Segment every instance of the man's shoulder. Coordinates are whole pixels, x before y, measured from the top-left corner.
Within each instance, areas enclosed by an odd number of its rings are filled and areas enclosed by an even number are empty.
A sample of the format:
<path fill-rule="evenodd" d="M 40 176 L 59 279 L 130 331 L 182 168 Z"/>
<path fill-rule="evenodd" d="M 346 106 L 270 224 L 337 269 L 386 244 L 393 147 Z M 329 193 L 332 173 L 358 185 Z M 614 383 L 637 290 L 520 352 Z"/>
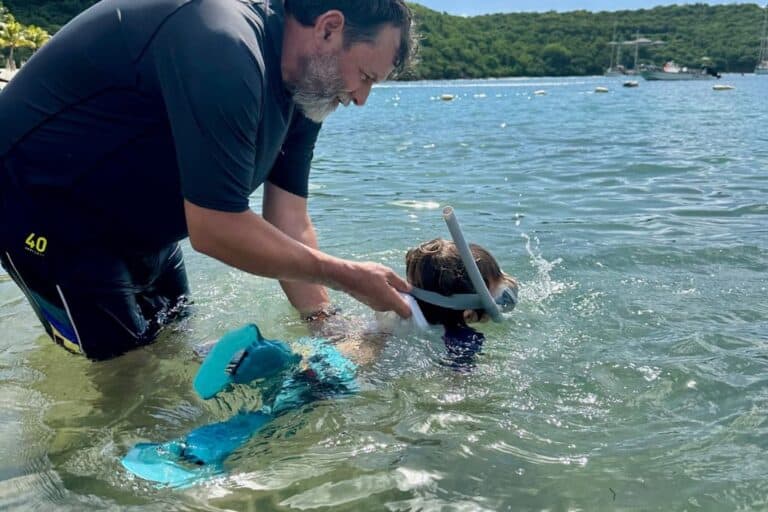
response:
<path fill-rule="evenodd" d="M 201 55 L 207 55 L 212 59 L 255 56 L 260 62 L 267 54 L 267 32 L 263 13 L 251 3 L 238 0 L 188 0 L 185 4 L 175 11 L 166 22 L 168 31 L 174 33 L 175 42 L 185 41 L 194 46 Z"/>
<path fill-rule="evenodd" d="M 241 37 L 248 38 L 263 38 L 265 31 L 265 23 L 263 11 L 255 4 L 249 1 L 237 0 L 159 0 L 165 2 L 174 2 L 180 4 L 173 16 L 201 23 L 196 28 L 200 31 L 216 34 L 236 34 Z"/>

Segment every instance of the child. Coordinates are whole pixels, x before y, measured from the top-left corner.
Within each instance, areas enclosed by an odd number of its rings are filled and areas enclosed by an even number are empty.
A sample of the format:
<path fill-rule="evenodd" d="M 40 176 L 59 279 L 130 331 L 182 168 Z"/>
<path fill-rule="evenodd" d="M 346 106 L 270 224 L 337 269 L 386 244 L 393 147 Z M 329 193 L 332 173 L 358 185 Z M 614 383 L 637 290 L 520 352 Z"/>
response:
<path fill-rule="evenodd" d="M 433 292 L 446 299 L 453 297 L 467 297 L 476 292 L 458 249 L 454 242 L 438 238 L 423 243 L 407 251 L 406 258 L 406 278 L 414 288 L 413 295 L 408 297 L 413 313 L 412 320 L 402 321 L 393 313 L 377 313 L 377 321 L 385 332 L 394 332 L 419 326 L 438 325 L 444 329 L 443 338 L 451 355 L 471 356 L 478 351 L 485 337 L 470 327 L 469 323 L 488 321 L 488 316 L 483 309 L 468 309 L 458 306 L 449 308 L 429 301 L 434 295 L 420 292 Z M 493 256 L 484 247 L 470 243 L 470 250 L 486 286 L 497 305 L 503 310 L 512 310 L 516 304 L 519 286 L 514 278 L 503 272 Z"/>
<path fill-rule="evenodd" d="M 261 383 L 263 407 L 256 411 L 243 411 L 225 421 L 201 426 L 181 438 L 164 443 L 139 443 L 121 460 L 124 467 L 137 476 L 163 485 L 186 486 L 224 471 L 224 461 L 240 446 L 281 414 L 321 400 L 354 394 L 358 389 L 356 378 L 357 365 L 372 360 L 382 345 L 382 336 L 346 334 L 333 336 L 344 322 L 333 314 L 309 318 L 310 329 L 316 337 L 301 340 L 292 348 L 282 342 L 263 338 L 255 324 L 229 333 L 212 346 L 195 380 L 194 386 L 201 398 L 210 399 L 233 384 Z M 442 239 L 434 239 L 408 251 L 406 255 L 406 272 L 415 296 L 408 296 L 413 315 L 410 323 L 416 326 L 441 325 L 444 330 L 444 340 L 453 364 L 465 369 L 482 345 L 484 336 L 467 325 L 487 318 L 482 308 L 464 308 L 461 303 L 480 303 L 456 244 Z M 474 244 L 469 247 L 484 283 L 497 305 L 509 310 L 516 304 L 518 287 L 516 280 L 503 272 L 491 254 L 480 246 Z M 393 314 L 377 314 L 381 324 L 406 323 Z"/>

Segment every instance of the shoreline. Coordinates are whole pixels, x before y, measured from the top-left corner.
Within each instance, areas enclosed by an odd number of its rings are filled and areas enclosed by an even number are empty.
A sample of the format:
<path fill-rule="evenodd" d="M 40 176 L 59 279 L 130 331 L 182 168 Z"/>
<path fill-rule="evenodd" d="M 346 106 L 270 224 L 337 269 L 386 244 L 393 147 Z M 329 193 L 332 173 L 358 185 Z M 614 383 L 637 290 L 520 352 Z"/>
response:
<path fill-rule="evenodd" d="M 14 71 L 10 71 L 4 68 L 0 70 L 0 89 L 6 85 L 15 75 L 19 70 Z"/>

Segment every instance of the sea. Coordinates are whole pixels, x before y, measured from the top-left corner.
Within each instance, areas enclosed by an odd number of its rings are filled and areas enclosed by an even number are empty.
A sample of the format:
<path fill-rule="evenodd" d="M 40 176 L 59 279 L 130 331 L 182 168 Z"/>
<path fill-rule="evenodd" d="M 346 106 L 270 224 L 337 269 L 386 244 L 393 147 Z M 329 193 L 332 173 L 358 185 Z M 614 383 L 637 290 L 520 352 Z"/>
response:
<path fill-rule="evenodd" d="M 478 324 L 486 341 L 471 365 L 450 364 L 439 331 L 389 336 L 358 371 L 359 393 L 326 399 L 282 415 L 229 456 L 221 473 L 181 489 L 158 486 L 127 473 L 120 461 L 135 444 L 178 440 L 194 429 L 261 406 L 259 386 L 240 386 L 210 401 L 199 399 L 191 384 L 200 365 L 193 348 L 249 323 L 256 323 L 266 337 L 292 343 L 310 334 L 275 282 L 234 270 L 183 245 L 194 301 L 188 317 L 168 328 L 154 345 L 99 364 L 70 354 L 47 339 L 22 294 L 3 272 L 0 282 L 0 510 L 219 511 L 322 510 L 345 511 L 727 511 L 768 510 L 768 131 L 765 126 L 768 77 L 728 74 L 718 81 L 644 82 L 626 89 L 621 78 L 591 77 L 385 83 L 373 89 L 366 106 L 341 108 L 327 120 L 316 145 L 308 206 L 323 250 L 338 257 L 383 263 L 403 275 L 405 251 L 424 241 L 449 236 L 441 209 L 452 206 L 468 240 L 485 246 L 521 285 L 519 306 L 499 323 Z M 374 313 L 351 297 L 330 291 L 354 333 L 373 324 Z M 261 194 L 252 196 L 252 209 L 260 212 Z M 732 90 L 712 90 L 715 83 L 733 85 Z"/>

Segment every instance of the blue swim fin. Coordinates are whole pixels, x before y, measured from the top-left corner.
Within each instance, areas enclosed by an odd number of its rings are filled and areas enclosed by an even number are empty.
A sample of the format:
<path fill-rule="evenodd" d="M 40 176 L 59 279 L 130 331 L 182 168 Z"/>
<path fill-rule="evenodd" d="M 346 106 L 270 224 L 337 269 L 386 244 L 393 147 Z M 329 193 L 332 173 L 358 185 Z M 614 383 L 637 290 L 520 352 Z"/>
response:
<path fill-rule="evenodd" d="M 164 486 L 179 487 L 185 487 L 192 484 L 198 480 L 212 476 L 223 470 L 214 466 L 198 466 L 183 459 L 183 444 L 177 440 L 165 443 L 140 443 L 133 447 L 121 460 L 122 465 L 131 473 L 141 478 Z"/>
<path fill-rule="evenodd" d="M 357 367 L 334 347 L 317 338 L 302 338 L 297 344 L 307 355 L 303 364 L 299 367 L 300 356 L 294 352 L 283 342 L 264 339 L 255 325 L 249 325 L 225 335 L 213 348 L 206 358 L 195 379 L 194 388 L 202 398 L 209 399 L 232 384 L 247 383 L 286 372 L 285 377 L 274 389 L 274 395 L 264 397 L 264 406 L 260 411 L 239 413 L 226 421 L 198 427 L 182 439 L 161 443 L 139 443 L 122 460 L 123 466 L 132 473 L 146 480 L 173 487 L 186 487 L 200 480 L 223 473 L 226 458 L 278 415 L 312 402 L 357 392 L 359 388 L 355 377 Z"/>
<path fill-rule="evenodd" d="M 139 443 L 120 461 L 127 470 L 143 479 L 167 486 L 176 487 L 186 487 L 200 480 L 223 473 L 223 462 L 233 452 L 274 418 L 270 415 L 258 411 L 238 414 L 226 421 L 202 426 L 192 431 L 183 439 L 162 443 Z"/>
<path fill-rule="evenodd" d="M 284 342 L 264 339 L 255 323 L 227 333 L 213 348 L 204 361 L 194 380 L 194 389 L 204 399 L 209 399 L 233 384 L 246 384 L 257 379 L 270 377 L 296 364 L 301 358 L 298 354 L 294 354 Z"/>

